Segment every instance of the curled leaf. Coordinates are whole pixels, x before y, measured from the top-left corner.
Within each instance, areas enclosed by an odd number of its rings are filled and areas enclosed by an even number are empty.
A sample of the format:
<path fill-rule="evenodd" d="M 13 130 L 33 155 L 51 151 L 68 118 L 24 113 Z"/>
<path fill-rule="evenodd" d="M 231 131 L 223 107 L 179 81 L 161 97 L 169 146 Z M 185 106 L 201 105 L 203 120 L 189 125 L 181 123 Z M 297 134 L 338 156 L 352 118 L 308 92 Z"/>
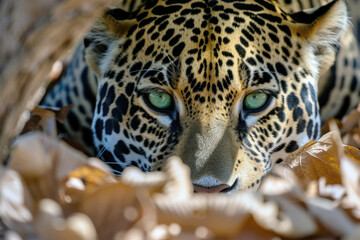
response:
<path fill-rule="evenodd" d="M 360 218 L 360 164 L 353 160 L 352 159 L 349 155 L 343 155 L 342 158 L 341 164 L 342 178 L 343 183 L 346 190 L 346 196 L 344 200 L 343 201 L 344 206 L 346 206 L 346 208 L 352 208 L 354 214 L 359 220 Z"/>
<path fill-rule="evenodd" d="M 168 176 L 167 182 L 164 187 L 164 194 L 170 197 L 174 200 L 184 200 L 192 196 L 194 191 L 190 176 L 190 171 L 189 167 L 185 165 L 179 157 L 172 156 L 168 159 L 164 169 Z"/>
<path fill-rule="evenodd" d="M 350 218 L 341 210 L 337 208 L 336 204 L 330 200 L 327 199 L 314 197 L 315 198 L 308 198 L 307 205 L 311 213 L 316 216 L 318 220 L 320 220 L 323 225 L 336 236 L 345 236 L 348 234 L 353 232 L 354 228 L 354 224 Z"/>
<path fill-rule="evenodd" d="M 337 149 L 335 133 L 331 132 L 323 136 L 318 141 L 314 143 L 310 143 L 301 148 L 289 156 L 288 160 L 289 166 L 298 178 L 303 180 L 304 183 L 309 183 L 314 180 L 318 180 L 322 177 L 325 177 L 328 184 L 341 184 L 340 163 L 338 157 L 338 149 Z"/>
<path fill-rule="evenodd" d="M 84 165 L 70 172 L 66 178 L 62 180 L 59 191 L 60 191 L 60 200 L 67 203 L 74 203 L 79 201 L 83 198 L 88 194 L 93 192 L 99 188 L 108 184 L 116 182 L 116 180 L 114 176 L 103 170 L 96 167 L 91 166 L 87 165 Z"/>
<path fill-rule="evenodd" d="M 69 105 L 62 108 L 52 107 L 37 106 L 31 111 L 31 115 L 29 119 L 24 126 L 21 134 L 24 134 L 28 132 L 35 131 L 40 131 L 54 138 L 58 137 L 57 136 L 57 130 L 56 121 L 62 123 L 64 122 L 69 110 L 73 106 Z"/>
<path fill-rule="evenodd" d="M 167 179 L 167 177 L 165 173 L 161 172 L 145 173 L 138 168 L 134 167 L 127 167 L 123 172 L 121 179 L 124 183 L 129 185 L 130 186 L 141 188 L 151 188 L 162 187 L 165 183 Z"/>
<path fill-rule="evenodd" d="M 24 186 L 20 177 L 19 174 L 12 170 L 8 169 L 0 169 L 0 215 L 2 220 L 7 226 L 16 231 L 24 236 L 31 236 L 34 234 L 32 230 L 29 226 L 33 220 L 33 217 L 28 207 L 33 207 L 34 203 L 29 198 L 29 192 Z"/>
<path fill-rule="evenodd" d="M 79 212 L 83 213 L 90 217 L 98 233 L 100 239 L 113 239 L 117 232 L 123 231 L 131 228 L 134 224 L 142 215 L 142 210 L 134 189 L 120 182 L 104 186 L 84 197 L 77 208 Z"/>
<path fill-rule="evenodd" d="M 90 219 L 86 215 L 82 214 L 73 214 L 66 218 L 63 215 L 61 207 L 54 200 L 45 199 L 40 201 L 39 206 L 39 211 L 36 217 L 34 224 L 38 234 L 42 239 L 62 240 L 66 240 L 70 239 L 75 240 L 97 240 L 97 235 L 93 225 Z"/>

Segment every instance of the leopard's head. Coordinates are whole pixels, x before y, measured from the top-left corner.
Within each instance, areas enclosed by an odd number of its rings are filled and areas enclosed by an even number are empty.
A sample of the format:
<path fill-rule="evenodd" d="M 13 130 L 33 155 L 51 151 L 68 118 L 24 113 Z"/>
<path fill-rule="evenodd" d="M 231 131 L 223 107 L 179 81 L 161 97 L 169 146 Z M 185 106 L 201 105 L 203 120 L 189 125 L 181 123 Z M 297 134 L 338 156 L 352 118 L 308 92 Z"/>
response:
<path fill-rule="evenodd" d="M 168 157 L 172 155 L 180 156 L 191 169 L 191 176 L 196 191 L 227 192 L 257 188 L 263 178 L 275 164 L 283 162 L 287 155 L 309 141 L 319 137 L 320 123 L 317 95 L 317 83 L 319 76 L 329 68 L 334 60 L 335 46 L 347 23 L 347 11 L 343 1 L 334 1 L 320 8 L 288 15 L 274 1 L 258 0 L 232 1 L 223 0 L 191 1 L 149 1 L 137 11 L 131 14 L 118 9 L 111 9 L 96 23 L 85 41 L 87 61 L 100 79 L 93 123 L 94 140 L 100 155 L 119 174 L 129 165 L 137 166 L 145 171 L 161 170 Z"/>

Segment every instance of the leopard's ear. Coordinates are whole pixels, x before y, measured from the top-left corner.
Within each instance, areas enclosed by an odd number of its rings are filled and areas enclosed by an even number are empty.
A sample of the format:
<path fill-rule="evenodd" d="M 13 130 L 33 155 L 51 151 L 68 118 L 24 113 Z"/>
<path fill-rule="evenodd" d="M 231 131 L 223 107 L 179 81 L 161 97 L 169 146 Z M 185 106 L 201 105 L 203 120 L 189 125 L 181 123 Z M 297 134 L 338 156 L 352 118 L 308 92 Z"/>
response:
<path fill-rule="evenodd" d="M 101 18 L 97 20 L 84 40 L 85 50 L 85 54 L 86 60 L 88 64 L 96 74 L 100 77 L 104 72 L 106 61 L 104 61 L 107 55 L 111 50 L 112 46 L 120 44 L 122 40 L 124 40 L 130 28 L 136 23 L 136 19 L 132 18 L 132 14 L 117 8 L 106 11 L 105 13 Z"/>
<path fill-rule="evenodd" d="M 292 31 L 297 37 L 302 38 L 312 46 L 314 51 L 313 52 L 319 69 L 318 74 L 321 74 L 328 70 L 335 60 L 336 48 L 339 44 L 339 40 L 347 25 L 348 19 L 348 15 L 345 2 L 342 0 L 334 0 L 326 5 L 316 8 L 306 10 L 296 13 L 290 15 L 293 20 L 293 24 L 291 26 Z"/>

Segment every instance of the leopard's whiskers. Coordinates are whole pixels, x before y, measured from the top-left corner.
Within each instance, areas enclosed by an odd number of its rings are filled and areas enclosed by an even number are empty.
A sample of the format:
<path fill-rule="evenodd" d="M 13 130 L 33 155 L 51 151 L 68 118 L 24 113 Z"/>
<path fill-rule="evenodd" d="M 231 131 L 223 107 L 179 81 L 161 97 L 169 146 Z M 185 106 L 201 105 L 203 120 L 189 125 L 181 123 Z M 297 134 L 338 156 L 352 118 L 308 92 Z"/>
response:
<path fill-rule="evenodd" d="M 96 158 L 100 158 L 105 151 L 106 150 L 106 146 L 103 146 L 96 156 Z"/>

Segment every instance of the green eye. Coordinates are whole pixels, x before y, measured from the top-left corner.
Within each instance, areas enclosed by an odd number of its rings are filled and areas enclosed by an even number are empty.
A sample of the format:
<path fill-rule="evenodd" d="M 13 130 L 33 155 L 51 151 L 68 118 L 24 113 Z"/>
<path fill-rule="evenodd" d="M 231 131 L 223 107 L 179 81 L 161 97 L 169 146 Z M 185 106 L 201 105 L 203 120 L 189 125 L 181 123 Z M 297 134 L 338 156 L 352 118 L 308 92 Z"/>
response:
<path fill-rule="evenodd" d="M 261 108 L 267 103 L 268 99 L 268 94 L 260 92 L 255 92 L 257 93 L 252 93 L 246 96 L 244 103 L 245 107 L 249 110 L 257 110 Z"/>
<path fill-rule="evenodd" d="M 165 93 L 150 93 L 148 96 L 149 102 L 156 108 L 161 110 L 165 110 L 172 106 L 172 98 L 169 94 Z"/>

